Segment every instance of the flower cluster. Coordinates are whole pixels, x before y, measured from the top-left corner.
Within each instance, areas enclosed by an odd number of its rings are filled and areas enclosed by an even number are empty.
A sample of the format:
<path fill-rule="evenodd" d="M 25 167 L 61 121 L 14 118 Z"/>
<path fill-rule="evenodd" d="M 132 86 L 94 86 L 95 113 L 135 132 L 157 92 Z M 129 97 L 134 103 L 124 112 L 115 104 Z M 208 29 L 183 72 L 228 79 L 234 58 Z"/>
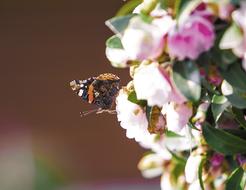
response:
<path fill-rule="evenodd" d="M 244 189 L 246 178 L 246 46 L 246 2 L 223 0 L 219 1 L 211 0 L 194 0 L 190 1 L 184 0 L 147 0 L 137 3 L 133 0 L 129 0 L 119 11 L 115 17 L 106 21 L 106 25 L 116 34 L 106 41 L 106 55 L 113 67 L 129 69 L 132 80 L 120 90 L 116 100 L 116 111 L 121 127 L 125 129 L 127 137 L 136 141 L 143 147 L 151 151 L 140 160 L 138 167 L 146 178 L 161 176 L 161 189 L 166 190 L 186 189 L 190 190 L 209 189 Z"/>

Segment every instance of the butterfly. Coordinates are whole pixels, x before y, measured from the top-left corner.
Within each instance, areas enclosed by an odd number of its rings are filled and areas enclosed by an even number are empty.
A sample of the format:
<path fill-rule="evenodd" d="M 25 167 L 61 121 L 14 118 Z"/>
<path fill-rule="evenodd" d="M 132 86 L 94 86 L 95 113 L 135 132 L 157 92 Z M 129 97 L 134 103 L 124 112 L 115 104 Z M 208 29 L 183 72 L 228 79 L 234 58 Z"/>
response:
<path fill-rule="evenodd" d="M 82 98 L 82 100 L 87 101 L 88 103 L 96 105 L 98 107 L 97 109 L 85 112 L 82 112 L 81 116 L 84 116 L 95 111 L 98 113 L 106 112 L 110 113 L 114 113 L 116 111 L 111 109 L 115 101 L 115 99 L 119 91 L 120 78 L 117 76 L 111 73 L 103 73 L 96 77 L 91 77 L 85 80 L 74 80 L 70 82 L 70 86 L 72 90 L 76 92 L 78 96 Z"/>

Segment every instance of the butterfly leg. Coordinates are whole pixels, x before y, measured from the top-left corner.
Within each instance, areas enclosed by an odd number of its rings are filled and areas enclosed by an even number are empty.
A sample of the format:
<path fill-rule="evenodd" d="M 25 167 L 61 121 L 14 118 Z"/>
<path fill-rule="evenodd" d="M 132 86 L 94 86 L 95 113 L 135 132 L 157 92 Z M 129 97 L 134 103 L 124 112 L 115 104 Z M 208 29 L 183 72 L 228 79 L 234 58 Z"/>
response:
<path fill-rule="evenodd" d="M 96 114 L 100 114 L 106 112 L 110 114 L 116 114 L 117 113 L 116 110 L 112 110 L 104 109 L 99 108 L 96 113 Z"/>
<path fill-rule="evenodd" d="M 108 110 L 106 111 L 110 114 L 117 114 L 116 110 Z"/>

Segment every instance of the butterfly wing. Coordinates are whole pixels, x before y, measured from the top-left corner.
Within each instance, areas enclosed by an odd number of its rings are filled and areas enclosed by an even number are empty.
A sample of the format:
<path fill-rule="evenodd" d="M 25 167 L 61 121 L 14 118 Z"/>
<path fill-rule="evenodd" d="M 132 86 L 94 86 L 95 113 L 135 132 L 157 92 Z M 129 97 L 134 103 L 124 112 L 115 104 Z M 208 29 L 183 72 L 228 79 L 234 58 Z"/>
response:
<path fill-rule="evenodd" d="M 91 88 L 90 87 L 92 83 L 95 79 L 95 77 L 91 77 L 86 80 L 74 80 L 70 82 L 70 86 L 72 90 L 76 92 L 78 96 L 79 96 L 84 100 L 90 102 L 88 103 L 93 103 L 89 101 L 89 98 L 92 98 L 89 96 L 89 92 L 91 92 Z"/>
<path fill-rule="evenodd" d="M 110 109 L 115 100 L 116 95 L 117 95 L 119 90 L 119 86 L 120 78 L 110 73 L 105 73 L 100 75 L 92 82 L 94 98 L 93 103 L 97 105 L 99 107 L 103 109 Z"/>
<path fill-rule="evenodd" d="M 95 77 L 89 78 L 86 80 L 74 80 L 70 82 L 70 86 L 72 89 L 74 91 L 84 100 L 95 105 L 104 110 L 107 110 L 111 108 L 113 103 L 114 103 L 117 93 L 118 95 L 120 78 L 117 76 L 113 74 L 109 73 L 105 73 Z"/>

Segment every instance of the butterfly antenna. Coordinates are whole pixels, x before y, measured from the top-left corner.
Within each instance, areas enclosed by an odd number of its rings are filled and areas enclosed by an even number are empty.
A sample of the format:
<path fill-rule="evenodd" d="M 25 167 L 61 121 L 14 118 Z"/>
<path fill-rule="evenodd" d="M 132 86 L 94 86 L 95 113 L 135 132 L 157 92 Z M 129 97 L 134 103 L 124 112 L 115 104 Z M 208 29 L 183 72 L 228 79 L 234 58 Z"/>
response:
<path fill-rule="evenodd" d="M 93 109 L 95 110 L 90 110 L 82 112 L 80 112 L 80 116 L 83 117 L 95 112 L 99 110 L 97 109 Z"/>

